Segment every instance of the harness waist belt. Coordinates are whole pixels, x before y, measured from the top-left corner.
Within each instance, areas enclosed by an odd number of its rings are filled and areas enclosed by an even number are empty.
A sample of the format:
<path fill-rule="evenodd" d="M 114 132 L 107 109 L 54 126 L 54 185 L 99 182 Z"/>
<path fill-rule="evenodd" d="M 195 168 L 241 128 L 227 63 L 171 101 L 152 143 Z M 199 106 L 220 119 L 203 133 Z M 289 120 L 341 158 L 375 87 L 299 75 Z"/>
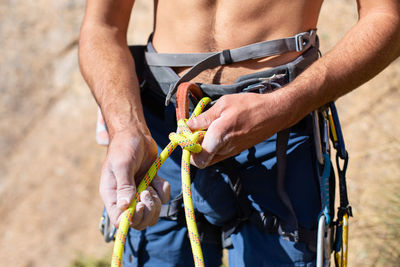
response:
<path fill-rule="evenodd" d="M 168 105 L 172 96 L 176 93 L 177 88 L 180 83 L 189 81 L 199 75 L 202 71 L 220 66 L 248 60 L 281 54 L 294 51 L 301 52 L 305 51 L 316 43 L 316 30 L 311 30 L 308 32 L 303 32 L 291 37 L 256 43 L 233 49 L 212 53 L 196 53 L 176 54 L 148 52 L 145 53 L 145 57 L 146 61 L 149 66 L 165 66 L 172 67 L 193 66 L 187 73 L 178 79 L 175 84 L 172 84 L 167 95 L 165 104 Z"/>

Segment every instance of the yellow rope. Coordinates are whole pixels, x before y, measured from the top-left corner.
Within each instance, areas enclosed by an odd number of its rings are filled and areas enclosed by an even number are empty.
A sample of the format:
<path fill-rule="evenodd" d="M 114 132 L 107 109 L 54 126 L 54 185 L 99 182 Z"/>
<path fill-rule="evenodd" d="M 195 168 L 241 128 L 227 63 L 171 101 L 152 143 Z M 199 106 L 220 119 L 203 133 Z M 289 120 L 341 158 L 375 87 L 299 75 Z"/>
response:
<path fill-rule="evenodd" d="M 204 266 L 204 261 L 199 238 L 194 212 L 191 194 L 190 167 L 190 152 L 199 153 L 203 148 L 196 142 L 205 135 L 205 131 L 197 131 L 192 133 L 186 124 L 186 120 L 178 120 L 178 126 L 177 133 L 171 133 L 169 136 L 170 142 L 164 149 L 153 163 L 141 182 L 138 187 L 136 195 L 129 207 L 123 214 L 117 232 L 114 245 L 111 266 L 114 267 L 122 267 L 122 257 L 126 238 L 129 227 L 129 223 L 132 219 L 137 202 L 140 201 L 140 193 L 144 191 L 148 186 L 161 166 L 179 144 L 183 149 L 182 162 L 182 188 L 187 226 L 195 264 L 195 267 Z M 198 116 L 212 99 L 205 97 L 199 102 L 192 114 L 191 118 Z"/>

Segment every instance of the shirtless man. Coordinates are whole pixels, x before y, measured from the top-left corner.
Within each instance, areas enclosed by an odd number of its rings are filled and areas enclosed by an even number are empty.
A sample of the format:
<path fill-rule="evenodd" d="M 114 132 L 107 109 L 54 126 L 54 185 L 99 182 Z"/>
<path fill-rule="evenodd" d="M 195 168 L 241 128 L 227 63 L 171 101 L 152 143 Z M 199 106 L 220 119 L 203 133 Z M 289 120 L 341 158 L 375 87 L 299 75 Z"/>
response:
<path fill-rule="evenodd" d="M 359 21 L 332 50 L 311 65 L 295 79 L 281 89 L 265 94 L 232 94 L 221 97 L 215 105 L 196 119 L 188 122 L 189 127 L 193 129 L 208 128 L 202 144 L 203 152 L 192 157 L 192 164 L 206 170 L 225 159 L 236 155 L 266 140 L 281 130 L 295 126 L 313 110 L 347 93 L 373 77 L 400 55 L 400 3 L 396 0 L 358 0 Z M 144 114 L 138 79 L 126 39 L 128 24 L 134 0 L 88 0 L 79 43 L 79 57 L 82 73 L 103 113 L 111 137 L 101 176 L 100 193 L 112 222 L 117 226 L 120 215 L 129 204 L 135 194 L 135 184 L 133 178 L 140 179 L 156 156 L 159 141 L 154 137 L 159 134 L 149 126 L 151 118 Z M 316 28 L 322 0 L 273 1 L 269 0 L 244 1 L 230 0 L 171 1 L 161 0 L 155 2 L 154 32 L 152 42 L 156 53 L 189 53 L 212 52 L 236 48 L 254 43 L 293 36 Z M 192 264 L 186 236 L 175 225 L 157 230 L 157 223 L 162 203 L 166 203 L 170 195 L 176 195 L 180 186 L 172 184 L 174 177 L 156 177 L 150 188 L 141 195 L 142 202 L 138 203 L 131 227 L 141 230 L 151 226 L 142 232 L 132 230 L 124 264 L 137 260 L 140 265 L 185 266 Z M 300 244 L 285 243 L 278 235 L 258 232 L 249 226 L 241 226 L 233 236 L 233 247 L 229 251 L 230 265 L 235 266 L 282 266 L 298 266 L 312 266 L 316 255 Z M 238 77 L 272 68 L 295 60 L 303 51 L 293 51 L 279 55 L 225 65 L 203 71 L 192 81 L 202 83 L 233 84 Z M 221 249 L 203 244 L 206 266 L 219 266 Z M 181 77 L 189 67 L 175 67 L 175 72 Z M 316 220 L 307 228 L 315 228 Z M 170 242 L 159 243 L 167 237 Z M 263 236 L 258 240 L 255 235 Z M 266 206 L 271 211 L 275 208 Z M 156 235 L 166 229 L 162 234 Z"/>

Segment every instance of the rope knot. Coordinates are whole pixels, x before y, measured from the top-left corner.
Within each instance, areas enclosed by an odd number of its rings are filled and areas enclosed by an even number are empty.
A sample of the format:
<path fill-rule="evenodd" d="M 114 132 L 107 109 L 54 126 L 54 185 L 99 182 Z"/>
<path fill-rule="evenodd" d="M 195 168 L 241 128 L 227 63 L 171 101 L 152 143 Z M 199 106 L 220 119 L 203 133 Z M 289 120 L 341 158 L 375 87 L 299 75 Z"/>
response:
<path fill-rule="evenodd" d="M 201 152 L 202 148 L 200 144 L 198 143 L 200 139 L 204 137 L 205 133 L 205 131 L 196 131 L 193 133 L 189 128 L 186 123 L 187 119 L 182 119 L 178 121 L 178 124 L 177 133 L 173 132 L 169 134 L 169 137 L 170 141 L 177 144 L 183 149 L 189 150 L 190 152 L 197 153 Z"/>

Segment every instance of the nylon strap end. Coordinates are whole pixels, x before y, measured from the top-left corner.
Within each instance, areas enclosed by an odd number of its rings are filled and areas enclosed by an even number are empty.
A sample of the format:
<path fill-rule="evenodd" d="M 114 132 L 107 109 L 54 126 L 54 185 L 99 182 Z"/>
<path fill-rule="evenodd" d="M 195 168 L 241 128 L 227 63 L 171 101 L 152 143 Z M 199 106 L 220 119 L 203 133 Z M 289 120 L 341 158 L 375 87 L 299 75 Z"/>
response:
<path fill-rule="evenodd" d="M 168 106 L 171 100 L 171 99 L 176 92 L 177 90 L 178 82 L 176 82 L 176 83 L 170 86 L 168 93 L 166 97 L 165 104 L 165 106 Z"/>

